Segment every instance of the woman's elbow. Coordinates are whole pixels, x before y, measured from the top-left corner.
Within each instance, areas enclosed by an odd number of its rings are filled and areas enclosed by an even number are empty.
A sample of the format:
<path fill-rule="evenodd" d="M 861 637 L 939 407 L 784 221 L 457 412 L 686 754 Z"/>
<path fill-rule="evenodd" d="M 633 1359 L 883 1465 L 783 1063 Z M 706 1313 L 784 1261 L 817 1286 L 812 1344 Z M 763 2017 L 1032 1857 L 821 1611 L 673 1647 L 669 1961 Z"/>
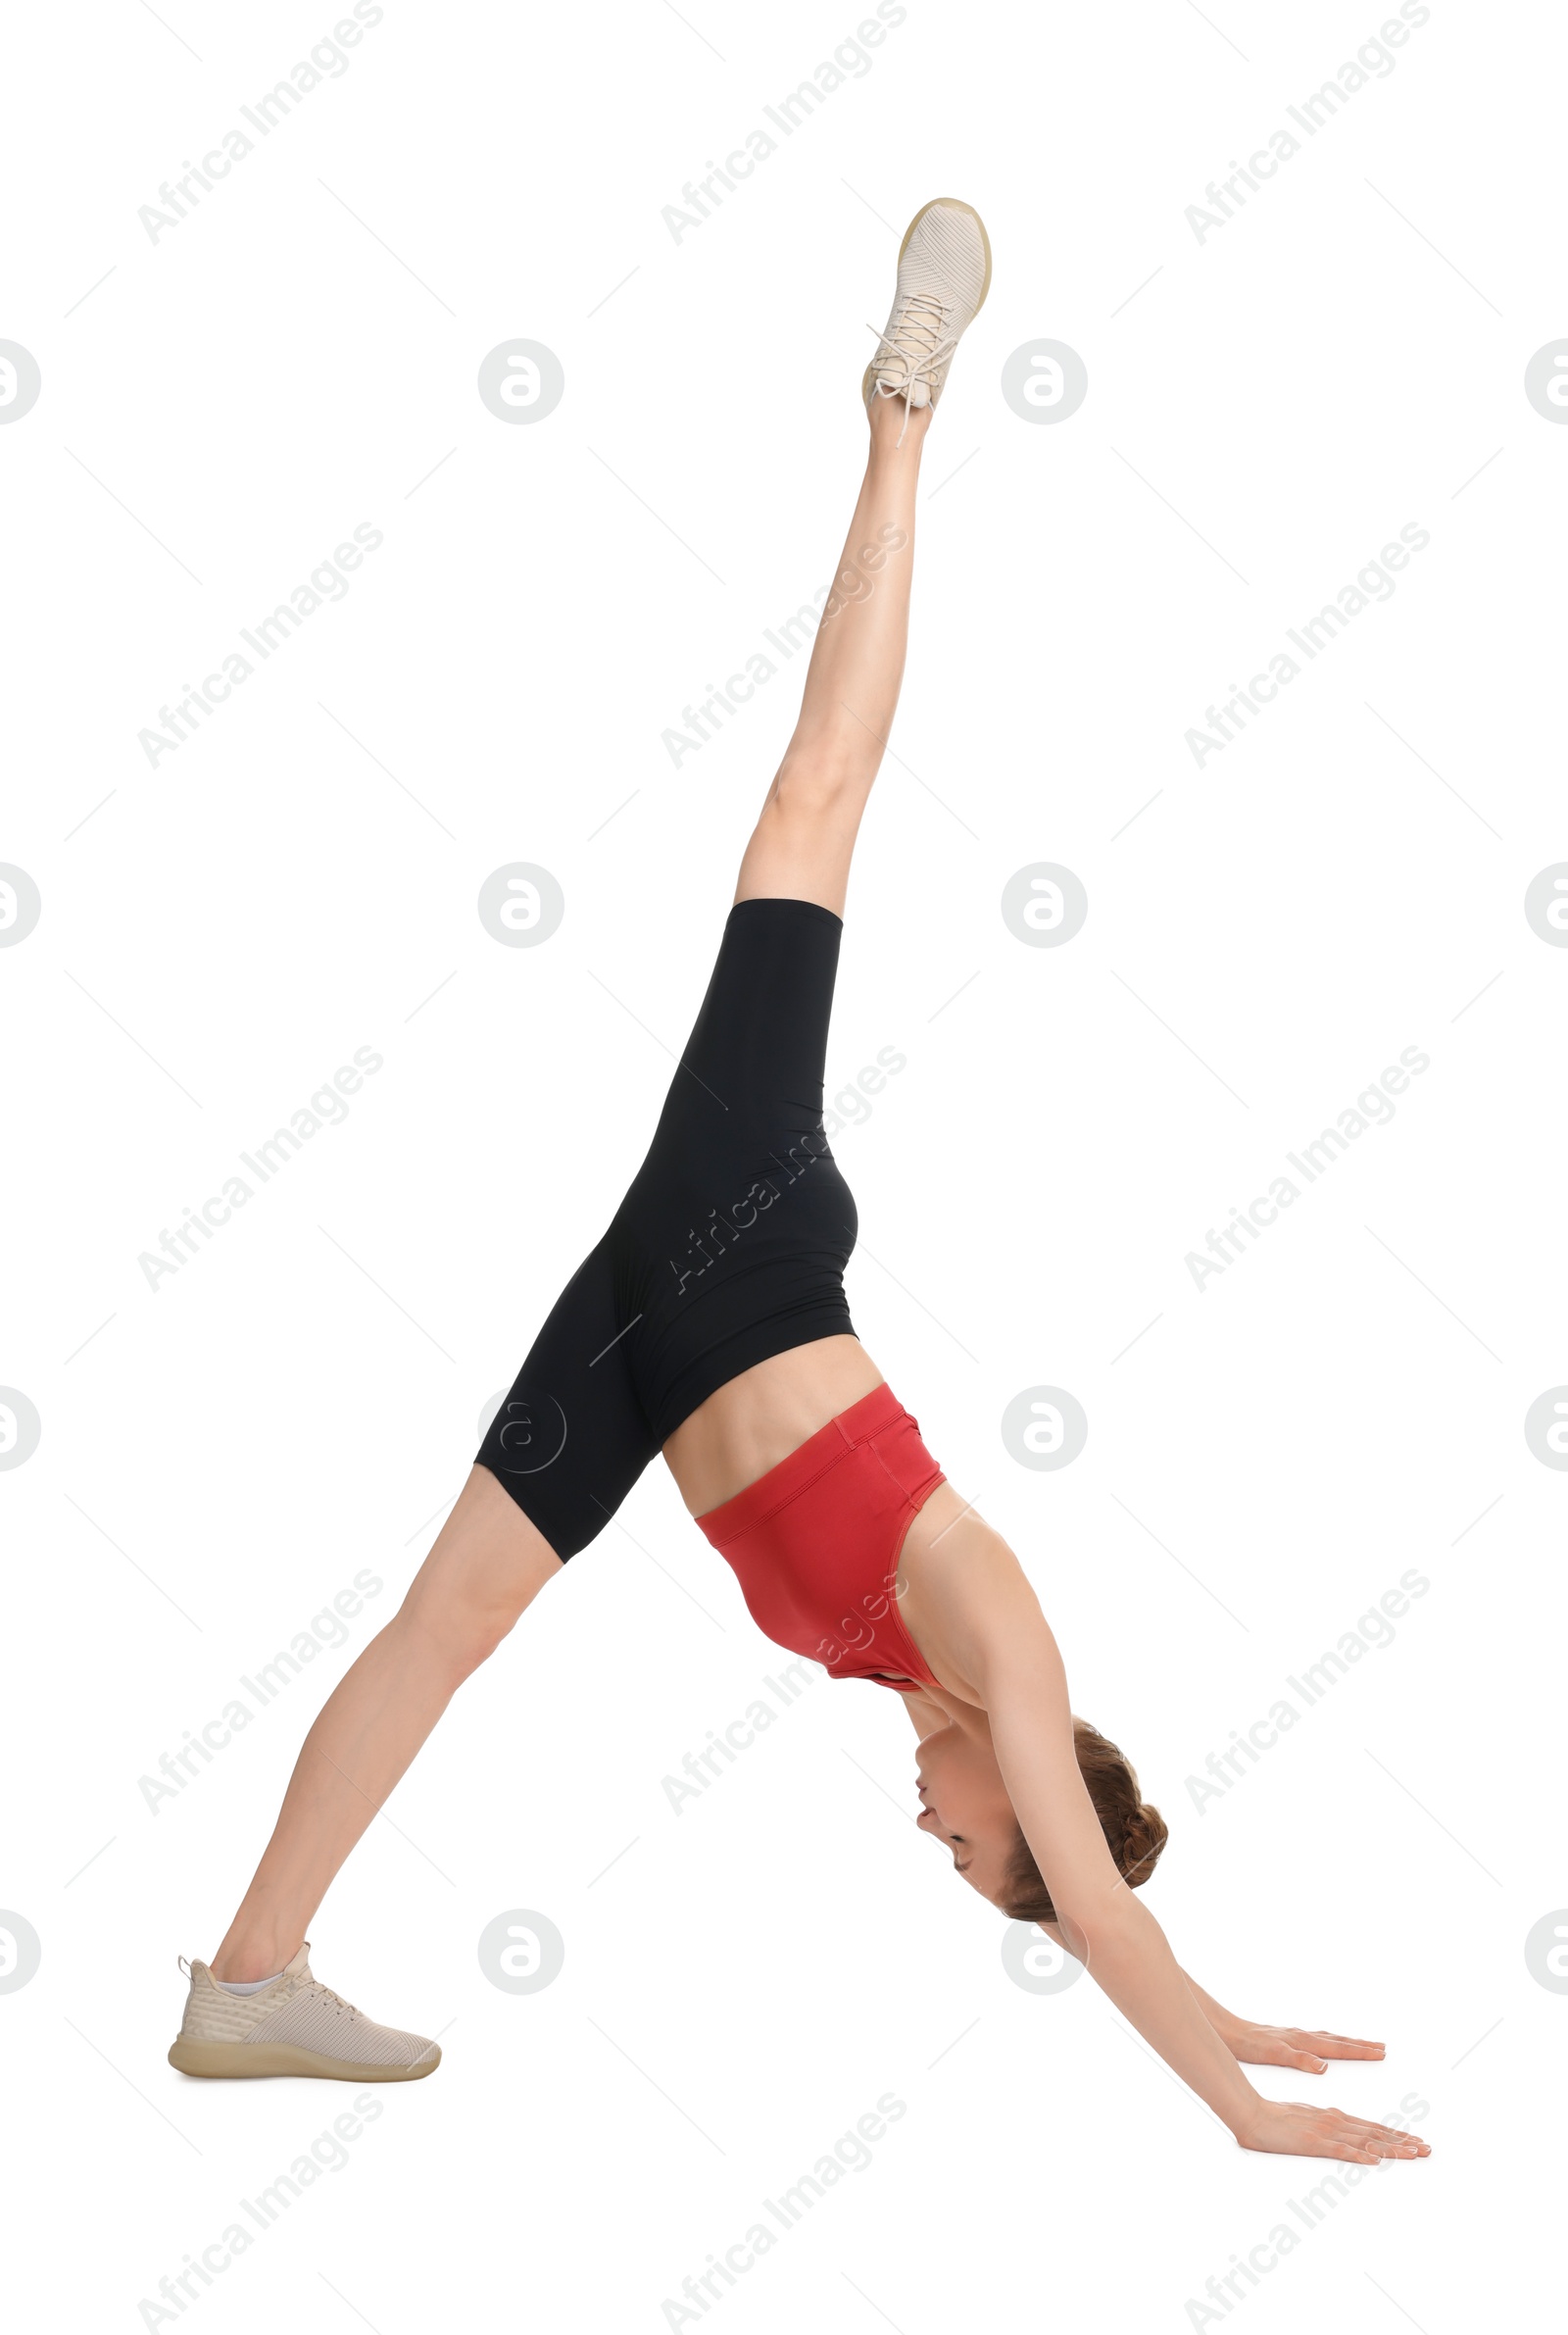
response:
<path fill-rule="evenodd" d="M 1112 1958 L 1136 1939 L 1152 1917 L 1124 1883 L 1117 1881 L 1109 1888 L 1080 1887 L 1068 1889 L 1054 1900 L 1065 1943 L 1080 1961 L 1092 1965 L 1096 1959 Z"/>

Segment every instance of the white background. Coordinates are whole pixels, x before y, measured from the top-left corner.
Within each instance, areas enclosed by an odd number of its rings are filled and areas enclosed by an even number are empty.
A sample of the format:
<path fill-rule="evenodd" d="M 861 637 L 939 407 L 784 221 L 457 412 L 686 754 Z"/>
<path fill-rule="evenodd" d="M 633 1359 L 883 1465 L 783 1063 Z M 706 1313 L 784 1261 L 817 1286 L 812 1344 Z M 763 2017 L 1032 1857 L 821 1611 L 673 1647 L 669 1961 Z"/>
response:
<path fill-rule="evenodd" d="M 198 2086 L 164 2064 L 183 1997 L 175 1954 L 211 1955 L 254 1865 L 307 1721 L 412 1576 L 537 1324 L 631 1174 L 708 975 L 742 846 L 795 713 L 798 665 L 676 770 L 660 734 L 829 576 L 862 455 L 857 390 L 906 219 L 940 191 L 981 208 L 997 269 L 928 443 L 908 682 L 852 884 L 828 1089 L 892 1045 L 908 1064 L 836 1146 L 865 1235 L 849 1279 L 858 1329 L 951 1476 L 1019 1550 L 1065 1650 L 1077 1709 L 1128 1747 L 1172 1834 L 1148 1899 L 1194 1975 L 1244 2013 L 1388 2038 L 1386 2063 L 1256 2080 L 1383 2118 L 1413 2095 L 1434 2156 L 1379 2172 L 1232 2306 L 1255 2328 L 1450 2329 L 1522 2315 L 1550 2212 L 1545 2133 L 1566 2002 L 1529 1975 L 1524 1937 L 1567 1898 L 1555 1752 L 1565 1481 L 1526 1448 L 1525 1409 L 1562 1379 L 1562 953 L 1525 922 L 1526 883 L 1563 856 L 1561 476 L 1568 441 L 1523 396 L 1526 360 L 1562 332 L 1560 24 L 1546 10 L 1447 5 L 1228 224 L 1198 241 L 1183 213 L 1377 31 L 1379 9 L 1138 0 L 1113 11 L 909 5 L 906 21 L 710 219 L 674 241 L 660 212 L 853 32 L 854 7 L 416 8 L 404 2 L 186 220 L 150 241 L 136 211 L 329 31 L 331 7 L 96 4 L 12 25 L 4 147 L 11 252 L 1 331 L 38 359 L 42 397 L 1 439 L 13 688 L 0 853 L 41 887 L 38 928 L 0 960 L 11 1199 L 0 1377 L 37 1405 L 42 1442 L 1 1484 L 10 1812 L 0 1898 L 42 1937 L 38 1976 L 0 2002 L 18 2295 L 39 2324 L 121 2328 L 349 2105 L 338 2086 Z M 437 2079 L 380 2091 L 380 2120 L 183 2314 L 212 2328 L 643 2327 L 888 2091 L 906 2115 L 708 2314 L 732 2328 L 934 2331 L 964 2322 L 1169 2328 L 1327 2169 L 1243 2154 L 1085 1982 L 1036 1997 L 1004 1973 L 999 1921 L 914 1831 L 909 1730 L 893 1697 L 821 1682 L 677 1818 L 661 1778 L 750 1704 L 776 1660 L 658 1467 L 460 1699 L 312 1926 L 317 1969 L 377 2017 L 443 2035 Z M 1235 743 L 1197 769 L 1183 733 L 1413 521 L 1431 546 Z M 136 735 L 365 521 L 385 542 L 328 606 L 154 770 Z M 155 1293 L 136 1261 L 363 1045 L 385 1058 L 350 1109 Z M 1289 1214 L 1200 1293 L 1183 1261 L 1408 1046 L 1431 1068 Z M 137 1784 L 366 1566 L 385 1584 L 348 1633 L 154 1816 Z M 1431 1584 L 1396 1631 L 1201 1813 L 1186 1784 L 1412 1566 Z M 503 426 L 474 391 L 485 352 L 521 334 L 559 354 L 566 396 L 537 426 Z M 547 946 L 502 949 L 474 912 L 484 876 L 519 859 L 555 872 L 567 913 Z M 1007 876 L 1044 859 L 1079 873 L 1091 913 L 1066 948 L 1021 947 L 998 909 Z M 1025 1471 L 1001 1445 L 1004 1404 L 1046 1382 L 1085 1404 L 1088 1449 L 1061 1473 Z M 1033 427 L 1003 402 L 1003 361 L 1044 335 L 1082 354 L 1091 388 L 1070 422 Z M 560 1926 L 566 1965 L 544 1993 L 502 1994 L 476 1961 L 485 1922 L 523 1907 Z"/>

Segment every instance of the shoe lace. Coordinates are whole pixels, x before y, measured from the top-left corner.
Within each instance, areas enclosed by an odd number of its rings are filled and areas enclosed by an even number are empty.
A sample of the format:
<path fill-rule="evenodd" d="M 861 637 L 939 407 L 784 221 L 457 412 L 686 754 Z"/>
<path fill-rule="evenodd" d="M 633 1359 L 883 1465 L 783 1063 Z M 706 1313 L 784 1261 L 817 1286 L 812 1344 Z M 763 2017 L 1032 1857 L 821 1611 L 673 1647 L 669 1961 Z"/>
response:
<path fill-rule="evenodd" d="M 341 2012 L 347 2012 L 352 2018 L 358 2015 L 356 2007 L 348 2003 L 333 1990 L 318 1980 L 312 1980 L 317 1995 L 332 2003 Z"/>
<path fill-rule="evenodd" d="M 867 325 L 878 337 L 871 364 L 876 370 L 897 373 L 901 366 L 903 377 L 886 386 L 879 380 L 873 382 L 873 394 L 906 397 L 906 420 L 898 442 L 901 446 L 907 426 L 908 394 L 917 377 L 925 376 L 929 388 L 937 370 L 952 357 L 958 336 L 950 329 L 954 306 L 933 292 L 911 291 L 899 302 L 885 329 Z"/>

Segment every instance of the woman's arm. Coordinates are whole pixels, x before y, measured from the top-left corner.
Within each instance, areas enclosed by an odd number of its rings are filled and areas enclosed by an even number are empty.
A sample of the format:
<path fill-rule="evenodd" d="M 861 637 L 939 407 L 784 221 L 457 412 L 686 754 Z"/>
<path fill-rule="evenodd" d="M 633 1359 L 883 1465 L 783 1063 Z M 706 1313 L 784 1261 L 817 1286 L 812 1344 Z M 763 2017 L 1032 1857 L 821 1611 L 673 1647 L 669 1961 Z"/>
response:
<path fill-rule="evenodd" d="M 985 1695 L 998 1765 L 1070 1949 L 1138 2031 L 1241 2140 L 1261 2102 L 1194 1998 L 1155 1919 L 1125 1885 L 1110 1857 L 1077 1764 L 1065 1681 L 1054 1645 L 1043 1620 L 1023 1646 L 1013 1630 L 992 1650 L 977 1681 Z"/>
<path fill-rule="evenodd" d="M 1384 2156 L 1426 2154 L 1425 2143 L 1341 2111 L 1268 2102 L 1254 2090 L 1180 1970 L 1159 1924 L 1128 1887 L 1112 1862 L 1078 1765 L 1065 1676 L 1058 1649 L 1021 1567 L 998 1536 L 983 1527 L 958 1562 L 946 1564 L 922 1585 L 926 1596 L 942 1607 L 945 1635 L 964 1675 L 981 1693 L 1002 1776 L 1071 1950 L 1117 2008 L 1176 2073 L 1211 2108 L 1245 2148 L 1372 2162 Z"/>
<path fill-rule="evenodd" d="M 1288 2065 L 1306 2072 L 1322 2073 L 1332 2059 L 1382 2061 L 1386 2047 L 1380 2042 L 1346 2037 L 1330 2032 L 1250 2022 L 1226 2010 L 1184 1970 L 1187 1985 L 1231 2056 L 1245 2063 Z M 1040 1922 L 1035 1925 L 1064 1954 L 1072 1955 L 1073 1947 L 1055 1922 Z"/>
<path fill-rule="evenodd" d="M 1237 2060 L 1249 2063 L 1292 2066 L 1305 2072 L 1322 2073 L 1331 2060 L 1382 2061 L 1386 2048 L 1381 2042 L 1345 2037 L 1334 2033 L 1251 2022 L 1226 2010 L 1184 1972 L 1189 1987 L 1221 2040 Z"/>

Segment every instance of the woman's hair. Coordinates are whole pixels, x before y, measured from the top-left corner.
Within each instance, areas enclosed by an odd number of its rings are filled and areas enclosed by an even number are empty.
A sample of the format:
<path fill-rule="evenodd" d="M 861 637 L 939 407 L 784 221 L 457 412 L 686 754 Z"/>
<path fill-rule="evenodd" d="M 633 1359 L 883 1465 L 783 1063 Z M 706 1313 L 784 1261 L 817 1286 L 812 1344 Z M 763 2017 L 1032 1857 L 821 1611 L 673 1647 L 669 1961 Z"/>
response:
<path fill-rule="evenodd" d="M 1143 1885 L 1152 1871 L 1167 1837 L 1167 1827 L 1158 1810 L 1141 1800 L 1137 1774 L 1121 1751 L 1085 1720 L 1073 1719 L 1078 1764 L 1114 1863 L 1132 1888 Z M 1054 1922 L 1058 1919 L 1035 1860 L 1020 1827 L 1015 1850 L 1004 1874 L 1003 1909 L 1014 1921 Z"/>

